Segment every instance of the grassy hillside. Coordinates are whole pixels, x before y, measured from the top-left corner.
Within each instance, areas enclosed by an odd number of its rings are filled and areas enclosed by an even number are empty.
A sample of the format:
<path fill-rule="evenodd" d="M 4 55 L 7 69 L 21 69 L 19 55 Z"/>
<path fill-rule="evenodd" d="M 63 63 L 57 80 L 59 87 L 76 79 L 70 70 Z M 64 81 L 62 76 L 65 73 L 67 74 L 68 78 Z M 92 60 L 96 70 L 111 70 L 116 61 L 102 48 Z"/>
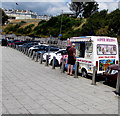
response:
<path fill-rule="evenodd" d="M 40 37 L 48 37 L 52 36 L 54 37 L 58 37 L 61 39 L 66 39 L 73 36 L 92 36 L 90 35 L 99 36 L 111 36 L 120 38 L 120 10 L 118 9 L 116 9 L 116 10 L 110 13 L 107 13 L 107 10 L 103 10 L 99 12 L 94 13 L 93 15 L 88 18 L 76 18 L 65 16 L 59 16 L 53 17 L 48 21 L 32 19 L 34 20 L 14 20 L 9 23 L 11 24 L 9 24 L 4 27 L 3 26 L 4 32 L 5 33 L 13 33 L 17 35 L 37 36 Z M 59 34 L 61 34 L 63 35 L 59 37 Z"/>

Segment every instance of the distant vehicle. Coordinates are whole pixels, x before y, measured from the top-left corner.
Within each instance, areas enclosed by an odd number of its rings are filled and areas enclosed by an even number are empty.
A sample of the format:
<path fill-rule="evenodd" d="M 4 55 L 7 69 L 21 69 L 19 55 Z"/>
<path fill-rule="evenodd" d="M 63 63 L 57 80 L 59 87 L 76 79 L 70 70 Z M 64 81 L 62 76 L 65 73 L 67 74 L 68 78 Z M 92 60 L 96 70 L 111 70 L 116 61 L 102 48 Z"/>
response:
<path fill-rule="evenodd" d="M 8 46 L 12 46 L 15 45 L 15 42 L 20 42 L 20 40 L 9 40 L 8 42 Z"/>
<path fill-rule="evenodd" d="M 51 64 L 52 66 L 53 58 L 54 56 L 56 59 L 55 65 L 60 65 L 60 61 L 63 55 L 66 55 L 67 53 L 66 49 L 59 49 L 58 51 L 54 52 L 52 52 L 48 53 L 48 52 L 43 55 L 43 60 L 46 60 L 46 55 L 49 55 L 49 64 Z"/>
<path fill-rule="evenodd" d="M 7 43 L 7 39 L 2 39 L 1 42 L 1 46 L 7 46 L 8 42 Z"/>
<path fill-rule="evenodd" d="M 36 42 L 28 42 L 30 43 L 26 43 L 21 46 L 23 48 L 29 48 L 35 45 L 38 45 L 40 43 Z"/>
<path fill-rule="evenodd" d="M 49 46 L 45 44 L 38 44 L 40 45 L 35 45 L 29 48 L 29 50 L 36 50 L 36 51 L 40 49 L 40 50 L 45 46 Z"/>
<path fill-rule="evenodd" d="M 108 66 L 107 70 L 104 72 L 103 71 L 103 76 L 105 80 L 105 82 L 109 84 L 116 85 L 118 73 L 119 70 L 120 72 L 120 66 L 118 65 L 114 65 L 116 64 Z"/>

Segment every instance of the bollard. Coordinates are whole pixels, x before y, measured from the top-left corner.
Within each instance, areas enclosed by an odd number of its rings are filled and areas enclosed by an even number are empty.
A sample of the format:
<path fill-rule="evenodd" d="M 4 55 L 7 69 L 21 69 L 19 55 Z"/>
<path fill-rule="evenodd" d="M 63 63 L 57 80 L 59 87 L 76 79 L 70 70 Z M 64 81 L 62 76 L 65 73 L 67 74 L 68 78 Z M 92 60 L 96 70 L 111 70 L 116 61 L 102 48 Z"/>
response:
<path fill-rule="evenodd" d="M 79 62 L 76 62 L 75 65 L 75 73 L 74 78 L 78 78 L 79 68 Z"/>
<path fill-rule="evenodd" d="M 30 53 L 30 49 L 28 49 L 28 53 L 27 55 L 29 58 Z"/>
<path fill-rule="evenodd" d="M 27 57 L 28 56 L 29 48 L 27 48 L 26 53 Z"/>
<path fill-rule="evenodd" d="M 33 51 L 31 49 L 30 52 L 29 56 L 31 59 Z"/>
<path fill-rule="evenodd" d="M 26 48 L 25 53 L 26 56 L 27 54 L 28 48 Z"/>
<path fill-rule="evenodd" d="M 22 47 L 22 54 L 24 51 L 24 47 Z"/>
<path fill-rule="evenodd" d="M 29 58 L 30 53 L 30 49 L 28 49 L 28 53 L 27 55 Z"/>
<path fill-rule="evenodd" d="M 26 48 L 24 48 L 23 53 L 24 54 L 25 54 Z"/>
<path fill-rule="evenodd" d="M 49 64 L 49 55 L 46 55 L 46 61 L 45 66 L 48 66 Z"/>
<path fill-rule="evenodd" d="M 27 48 L 25 48 L 24 54 L 26 55 Z"/>
<path fill-rule="evenodd" d="M 29 55 L 27 56 L 31 57 L 32 52 L 31 48 L 29 51 Z"/>
<path fill-rule="evenodd" d="M 15 49 L 17 49 L 18 51 L 17 45 L 15 45 Z"/>
<path fill-rule="evenodd" d="M 116 86 L 116 92 L 114 92 L 120 96 L 120 70 L 118 70 L 118 73 Z"/>
<path fill-rule="evenodd" d="M 94 85 L 96 85 L 96 79 L 97 71 L 97 67 L 95 66 L 94 65 L 93 69 L 92 82 L 91 84 Z"/>
<path fill-rule="evenodd" d="M 17 50 L 20 51 L 19 48 L 18 44 L 17 46 Z"/>
<path fill-rule="evenodd" d="M 20 52 L 22 52 L 22 47 L 20 47 Z"/>
<path fill-rule="evenodd" d="M 19 50 L 21 53 L 21 47 L 19 45 Z"/>
<path fill-rule="evenodd" d="M 26 55 L 28 56 L 29 52 L 29 48 L 28 47 Z"/>
<path fill-rule="evenodd" d="M 32 61 L 33 59 L 34 61 L 35 55 L 36 54 L 34 50 L 32 57 Z"/>
<path fill-rule="evenodd" d="M 42 64 L 43 60 L 43 54 L 41 52 L 40 57 L 40 64 Z"/>
<path fill-rule="evenodd" d="M 13 49 L 15 49 L 15 45 L 13 45 Z"/>
<path fill-rule="evenodd" d="M 25 51 L 25 48 L 23 48 L 23 55 Z"/>
<path fill-rule="evenodd" d="M 61 73 L 64 73 L 65 69 L 65 60 L 63 58 L 62 62 L 61 71 Z"/>
<path fill-rule="evenodd" d="M 40 54 L 36 52 L 36 57 L 35 62 L 38 62 L 39 55 Z"/>
<path fill-rule="evenodd" d="M 22 46 L 22 54 L 24 52 L 24 48 Z"/>
<path fill-rule="evenodd" d="M 52 63 L 52 69 L 56 69 L 55 68 L 56 57 L 54 55 Z"/>

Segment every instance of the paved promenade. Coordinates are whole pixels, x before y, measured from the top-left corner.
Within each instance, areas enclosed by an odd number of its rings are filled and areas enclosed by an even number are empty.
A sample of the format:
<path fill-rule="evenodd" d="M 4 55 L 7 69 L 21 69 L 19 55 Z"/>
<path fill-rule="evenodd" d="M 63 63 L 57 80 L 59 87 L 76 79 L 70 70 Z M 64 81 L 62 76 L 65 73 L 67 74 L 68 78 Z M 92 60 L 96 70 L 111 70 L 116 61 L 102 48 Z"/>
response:
<path fill-rule="evenodd" d="M 0 50 L 2 47 L 2 113 L 5 114 L 118 114 L 118 99 L 119 99 L 114 93 L 115 89 L 107 86 L 100 83 L 97 83 L 97 85 L 91 85 L 91 80 L 80 77 L 78 78 L 74 78 L 70 76 L 66 75 L 66 73 L 62 74 L 59 68 L 57 68 L 54 70 L 50 67 L 52 66 L 47 67 L 43 64 L 39 64 L 39 62 L 35 62 L 25 55 L 15 49 L 3 47 L 0 46 Z"/>

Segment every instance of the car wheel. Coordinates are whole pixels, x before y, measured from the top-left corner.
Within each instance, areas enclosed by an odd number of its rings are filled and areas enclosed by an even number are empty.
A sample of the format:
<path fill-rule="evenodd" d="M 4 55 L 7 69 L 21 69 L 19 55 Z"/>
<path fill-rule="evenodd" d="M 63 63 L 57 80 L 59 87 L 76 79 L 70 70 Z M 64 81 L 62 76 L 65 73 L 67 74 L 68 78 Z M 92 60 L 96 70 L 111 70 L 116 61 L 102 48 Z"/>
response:
<path fill-rule="evenodd" d="M 87 72 L 84 68 L 82 71 L 82 77 L 88 78 L 87 77 Z"/>

